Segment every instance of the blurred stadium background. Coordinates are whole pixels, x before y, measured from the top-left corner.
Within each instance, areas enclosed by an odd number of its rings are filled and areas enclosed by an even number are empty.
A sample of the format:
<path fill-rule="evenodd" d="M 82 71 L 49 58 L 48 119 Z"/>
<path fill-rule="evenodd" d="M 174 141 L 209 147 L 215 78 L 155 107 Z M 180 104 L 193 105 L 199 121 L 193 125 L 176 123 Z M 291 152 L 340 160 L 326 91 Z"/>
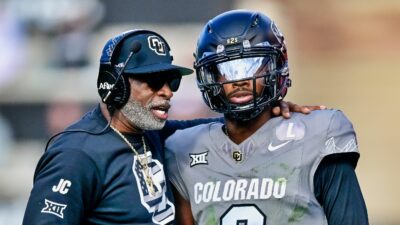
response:
<path fill-rule="evenodd" d="M 400 137 L 399 105 L 400 63 L 400 0 L 367 1 L 363 0 L 333 1 L 297 0 L 165 0 L 81 0 L 0 0 L 0 225 L 20 225 L 31 186 L 34 170 L 48 137 L 64 128 L 79 117 L 99 100 L 96 89 L 98 61 L 103 45 L 111 36 L 126 30 L 136 28 L 152 29 L 163 35 L 170 43 L 176 63 L 191 66 L 197 37 L 202 26 L 209 19 L 224 11 L 241 8 L 258 10 L 268 14 L 275 20 L 287 39 L 293 87 L 289 91 L 288 100 L 301 104 L 324 104 L 331 108 L 341 108 L 352 121 L 357 132 L 361 155 L 357 171 L 369 212 L 370 225 L 400 225 L 400 206 L 399 153 L 396 142 Z M 184 78 L 180 91 L 175 95 L 171 117 L 181 119 L 214 116 L 203 104 L 193 76 Z"/>

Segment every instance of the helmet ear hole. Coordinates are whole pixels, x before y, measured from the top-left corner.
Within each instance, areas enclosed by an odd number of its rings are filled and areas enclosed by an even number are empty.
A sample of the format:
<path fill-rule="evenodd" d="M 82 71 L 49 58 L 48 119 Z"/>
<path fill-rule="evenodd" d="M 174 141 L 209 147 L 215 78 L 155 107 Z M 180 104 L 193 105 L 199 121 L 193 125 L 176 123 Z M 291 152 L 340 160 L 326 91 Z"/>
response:
<path fill-rule="evenodd" d="M 277 75 L 274 71 L 274 73 L 270 73 L 270 74 L 265 76 L 264 78 L 265 84 L 265 86 L 270 87 L 275 85 L 277 81 Z"/>
<path fill-rule="evenodd" d="M 275 84 L 277 80 L 277 74 L 276 73 L 272 73 L 270 76 L 270 82 L 271 84 Z"/>
<path fill-rule="evenodd" d="M 270 76 L 265 76 L 264 79 L 264 86 L 268 86 L 270 81 Z"/>

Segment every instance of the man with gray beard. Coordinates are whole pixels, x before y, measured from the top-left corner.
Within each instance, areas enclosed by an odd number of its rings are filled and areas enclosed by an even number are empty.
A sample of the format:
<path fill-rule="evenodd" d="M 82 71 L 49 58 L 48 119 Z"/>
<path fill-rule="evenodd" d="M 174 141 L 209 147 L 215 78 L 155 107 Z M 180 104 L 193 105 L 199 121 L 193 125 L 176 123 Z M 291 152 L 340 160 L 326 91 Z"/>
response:
<path fill-rule="evenodd" d="M 164 173 L 164 159 L 162 151 L 165 139 L 177 130 L 218 119 L 210 119 L 187 121 L 167 121 L 171 98 L 180 85 L 181 76 L 193 73 L 191 69 L 173 65 L 169 46 L 163 37 L 153 31 L 145 30 L 130 30 L 111 39 L 105 45 L 101 58 L 97 86 L 102 102 L 93 110 L 87 113 L 82 119 L 65 130 L 49 146 L 37 165 L 34 177 L 34 183 L 25 214 L 23 225 L 62 224 L 95 224 L 99 225 L 112 224 L 144 224 L 148 225 L 173 223 L 175 218 L 175 209 L 170 188 Z M 292 109 L 307 112 L 308 108 L 291 104 Z M 282 112 L 287 112 L 289 107 L 283 102 Z"/>

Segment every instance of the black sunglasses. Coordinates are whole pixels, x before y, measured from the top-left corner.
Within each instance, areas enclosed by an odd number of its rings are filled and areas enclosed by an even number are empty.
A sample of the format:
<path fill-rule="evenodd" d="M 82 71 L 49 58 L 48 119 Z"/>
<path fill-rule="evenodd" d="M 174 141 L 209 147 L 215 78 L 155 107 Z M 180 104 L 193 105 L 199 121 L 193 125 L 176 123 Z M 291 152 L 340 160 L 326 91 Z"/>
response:
<path fill-rule="evenodd" d="M 161 74 L 150 74 L 137 76 L 129 76 L 142 82 L 146 82 L 148 86 L 155 91 L 159 90 L 163 87 L 166 82 L 171 90 L 171 91 L 176 92 L 179 88 L 182 76 L 178 74 L 172 74 L 174 75 L 169 74 L 165 74 L 159 73 Z"/>

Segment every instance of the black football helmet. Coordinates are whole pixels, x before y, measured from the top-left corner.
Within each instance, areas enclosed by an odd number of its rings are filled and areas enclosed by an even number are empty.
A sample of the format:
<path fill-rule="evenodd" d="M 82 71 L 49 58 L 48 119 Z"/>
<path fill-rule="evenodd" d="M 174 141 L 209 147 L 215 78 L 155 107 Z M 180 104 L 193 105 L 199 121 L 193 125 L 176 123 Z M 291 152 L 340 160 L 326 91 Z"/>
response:
<path fill-rule="evenodd" d="M 194 68 L 196 69 L 197 83 L 206 104 L 213 110 L 217 112 L 226 114 L 235 119 L 244 121 L 252 119 L 259 115 L 268 106 L 273 106 L 286 95 L 287 88 L 291 86 L 291 82 L 289 78 L 289 73 L 287 51 L 283 35 L 273 21 L 265 15 L 257 12 L 242 10 L 236 10 L 223 13 L 212 19 L 206 24 L 199 37 L 196 50 Z M 239 82 L 244 80 L 253 82 L 253 97 L 251 101 L 239 104 L 230 102 L 224 92 L 223 85 L 225 84 Z M 256 93 L 256 81 L 260 83 L 260 79 L 264 87 L 261 93 Z"/>

